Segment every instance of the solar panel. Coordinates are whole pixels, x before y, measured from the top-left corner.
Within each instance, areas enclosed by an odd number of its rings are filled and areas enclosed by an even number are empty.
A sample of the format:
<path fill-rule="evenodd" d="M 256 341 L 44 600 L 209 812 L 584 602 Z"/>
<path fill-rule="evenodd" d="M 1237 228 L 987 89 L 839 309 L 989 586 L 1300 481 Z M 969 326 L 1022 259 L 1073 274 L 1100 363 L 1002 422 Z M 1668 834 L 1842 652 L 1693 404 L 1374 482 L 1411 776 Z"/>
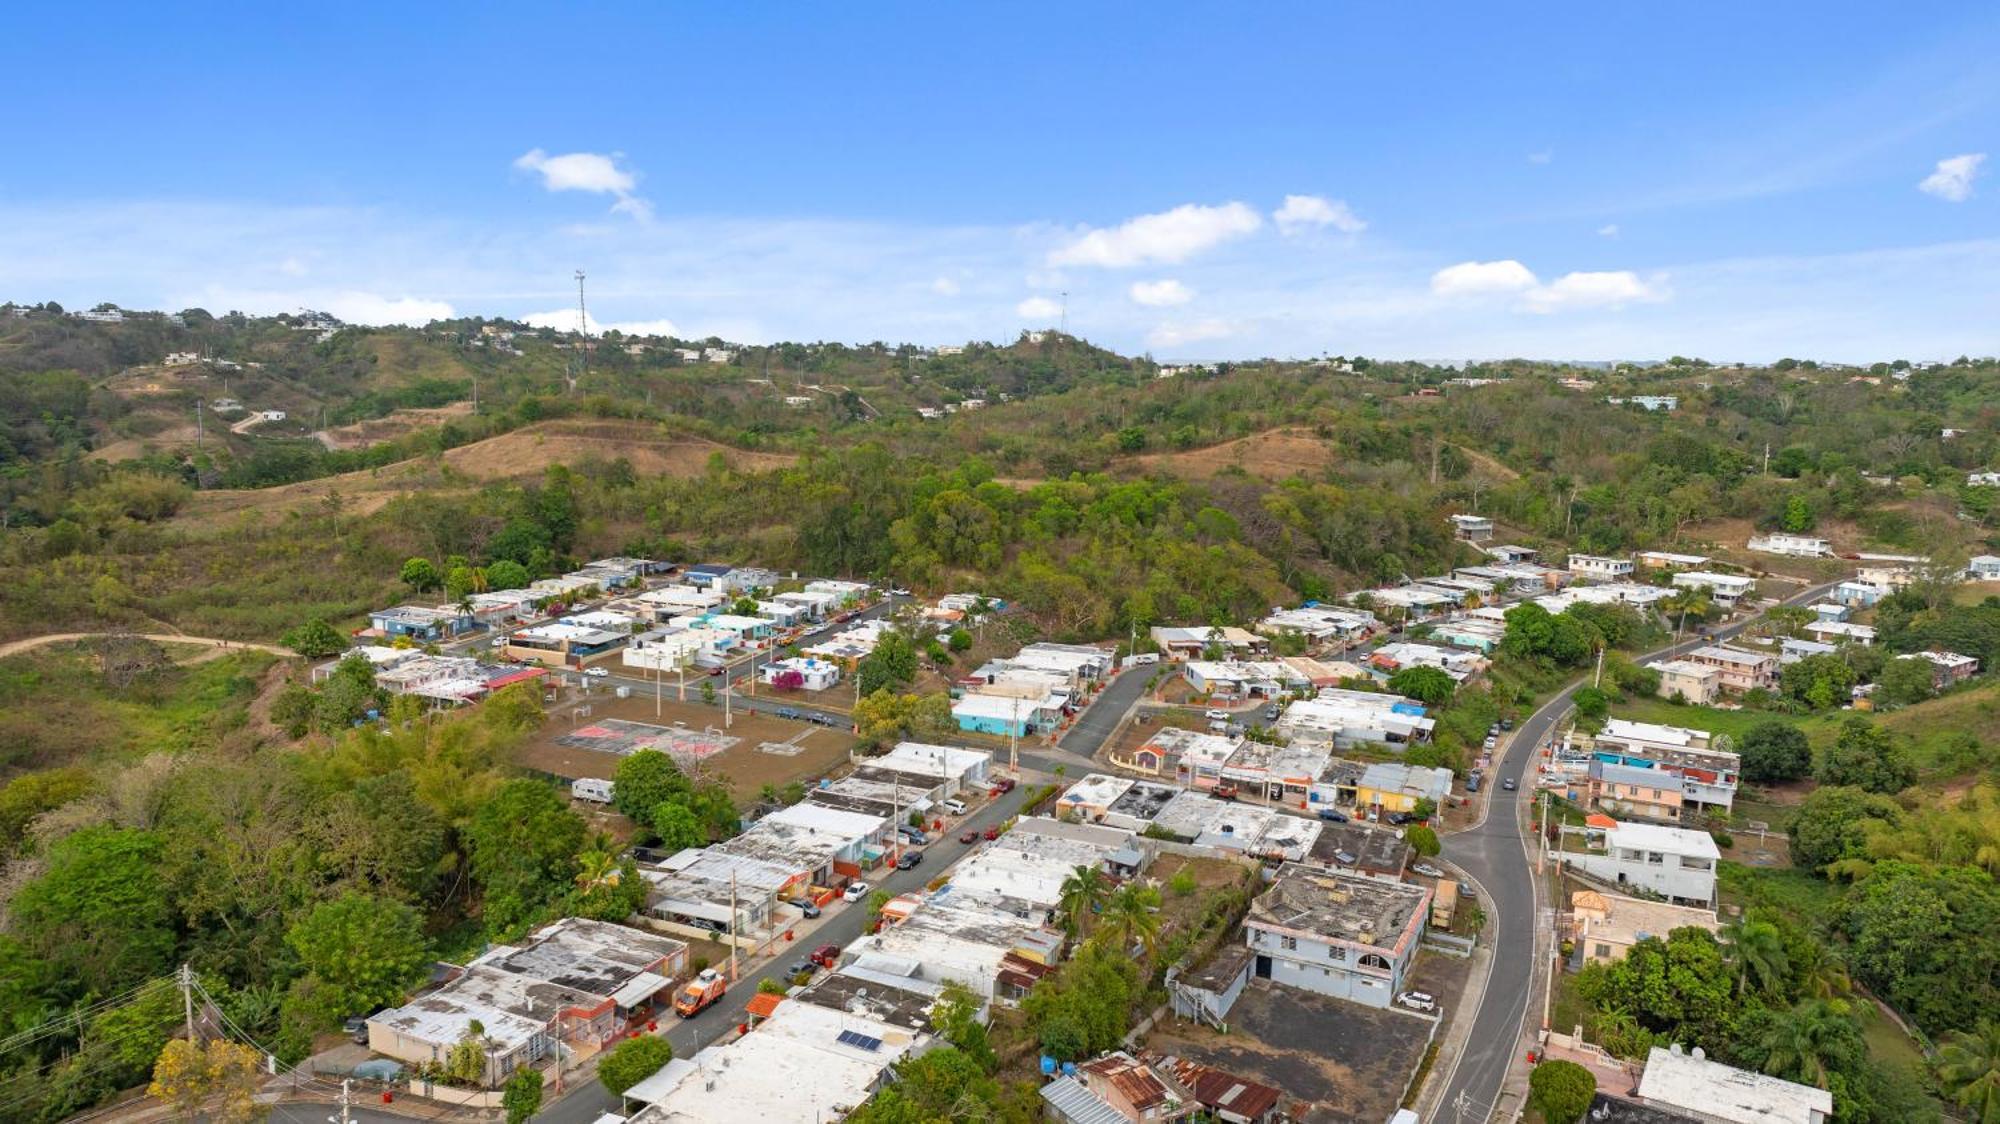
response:
<path fill-rule="evenodd" d="M 837 1041 L 871 1052 L 878 1051 L 882 1044 L 882 1039 L 850 1030 L 841 1030 L 837 1037 Z"/>

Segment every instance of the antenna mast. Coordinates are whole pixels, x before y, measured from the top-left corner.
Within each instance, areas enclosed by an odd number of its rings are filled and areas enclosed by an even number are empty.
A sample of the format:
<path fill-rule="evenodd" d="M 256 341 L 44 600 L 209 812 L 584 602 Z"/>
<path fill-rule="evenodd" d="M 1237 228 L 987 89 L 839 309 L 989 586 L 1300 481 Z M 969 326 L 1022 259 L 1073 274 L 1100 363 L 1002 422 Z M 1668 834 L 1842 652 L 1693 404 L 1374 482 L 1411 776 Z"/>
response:
<path fill-rule="evenodd" d="M 575 393 L 581 378 L 586 371 L 589 346 L 588 339 L 589 333 L 584 284 L 586 275 L 581 268 L 574 272 L 578 290 L 578 305 L 573 352 L 566 377 L 570 393 Z"/>

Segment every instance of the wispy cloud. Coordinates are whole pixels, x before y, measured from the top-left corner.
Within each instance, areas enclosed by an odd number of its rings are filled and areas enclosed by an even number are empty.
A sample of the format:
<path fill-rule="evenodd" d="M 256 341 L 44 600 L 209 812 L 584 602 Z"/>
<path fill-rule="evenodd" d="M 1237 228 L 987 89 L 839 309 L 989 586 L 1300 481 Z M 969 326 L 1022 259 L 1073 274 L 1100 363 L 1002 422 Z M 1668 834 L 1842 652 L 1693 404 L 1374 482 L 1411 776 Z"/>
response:
<path fill-rule="evenodd" d="M 938 295 L 947 296 L 957 296 L 961 291 L 961 285 L 950 277 L 940 276 L 931 282 L 931 290 Z"/>
<path fill-rule="evenodd" d="M 1057 301 L 1041 296 L 1035 296 L 1023 300 L 1017 304 L 1015 310 L 1018 316 L 1025 319 L 1041 321 L 1051 320 L 1061 315 L 1062 307 Z"/>
<path fill-rule="evenodd" d="M 1159 325 L 1149 332 L 1146 339 L 1149 346 L 1156 348 L 1177 348 L 1193 343 L 1226 339 L 1237 334 L 1237 326 L 1225 320 L 1210 318 L 1187 323 L 1175 323 Z"/>
<path fill-rule="evenodd" d="M 612 212 L 627 214 L 641 221 L 649 221 L 653 216 L 652 204 L 637 194 L 638 177 L 634 172 L 619 166 L 620 153 L 602 154 L 585 152 L 551 155 L 536 147 L 515 160 L 514 168 L 540 176 L 544 189 L 550 192 L 574 191 L 615 196 Z"/>
<path fill-rule="evenodd" d="M 1620 234 L 1620 228 L 1618 224 L 1613 223 L 1600 226 L 1596 231 L 1599 236 L 1609 238 L 1617 238 Z"/>
<path fill-rule="evenodd" d="M 1529 268 L 1512 259 L 1487 262 L 1465 262 L 1438 270 L 1429 281 L 1432 294 L 1448 299 L 1502 296 L 1519 297 L 1518 309 L 1544 313 L 1575 309 L 1616 308 L 1632 303 L 1664 300 L 1667 294 L 1662 281 L 1646 281 L 1631 271 L 1570 272 L 1544 285 Z"/>
<path fill-rule="evenodd" d="M 1980 174 L 1981 168 L 1987 157 L 1983 152 L 1953 156 L 1939 160 L 1932 173 L 1918 184 L 1918 190 L 1949 202 L 1963 202 L 1973 194 L 1973 182 Z"/>
<path fill-rule="evenodd" d="M 1527 162 L 1534 165 L 1546 165 L 1551 163 L 1554 157 L 1553 150 L 1545 149 L 1528 153 L 1526 157 Z"/>
<path fill-rule="evenodd" d="M 1356 234 L 1367 229 L 1367 223 L 1358 217 L 1345 201 L 1328 199 L 1319 195 L 1286 195 L 1282 205 L 1272 215 L 1282 234 L 1290 236 L 1310 229 L 1329 226 L 1343 233 Z"/>
<path fill-rule="evenodd" d="M 1178 264 L 1218 245 L 1257 231 L 1263 224 L 1258 212 L 1239 201 L 1215 206 L 1185 204 L 1165 212 L 1138 216 L 1116 227 L 1090 230 L 1048 254 L 1047 264 L 1053 267 L 1078 266 L 1121 268 L 1151 263 Z"/>
<path fill-rule="evenodd" d="M 1173 279 L 1160 280 L 1136 282 L 1130 286 L 1128 292 L 1131 299 L 1138 304 L 1156 307 L 1183 305 L 1193 298 L 1193 292 L 1180 281 Z"/>
<path fill-rule="evenodd" d="M 600 322 L 595 315 L 585 312 L 585 333 L 596 337 L 614 329 L 626 335 L 647 336 L 682 336 L 681 332 L 672 320 L 662 318 Z M 529 313 L 517 317 L 523 322 L 538 328 L 548 328 L 566 332 L 573 331 L 576 325 L 577 313 L 573 307 Z"/>

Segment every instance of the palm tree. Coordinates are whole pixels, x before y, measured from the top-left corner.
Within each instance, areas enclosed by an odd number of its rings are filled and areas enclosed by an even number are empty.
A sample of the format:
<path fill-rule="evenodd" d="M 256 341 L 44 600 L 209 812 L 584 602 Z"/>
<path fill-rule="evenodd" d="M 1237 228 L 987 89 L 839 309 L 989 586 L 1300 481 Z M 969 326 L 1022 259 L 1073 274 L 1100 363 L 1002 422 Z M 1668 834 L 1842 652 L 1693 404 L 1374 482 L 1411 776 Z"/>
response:
<path fill-rule="evenodd" d="M 1149 958 L 1156 952 L 1161 925 L 1158 909 L 1161 903 L 1161 894 L 1155 887 L 1130 882 L 1113 893 L 1105 905 L 1101 925 L 1102 933 L 1117 936 L 1116 948 L 1127 950 L 1134 939 L 1140 942 Z"/>
<path fill-rule="evenodd" d="M 1066 933 L 1073 938 L 1081 932 L 1086 921 L 1104 901 L 1107 891 L 1107 883 L 1102 871 L 1094 867 L 1079 865 L 1061 885 L 1058 907 Z"/>
<path fill-rule="evenodd" d="M 593 848 L 582 852 L 577 856 L 578 870 L 574 880 L 579 891 L 586 895 L 602 887 L 617 885 L 619 878 L 619 870 L 615 856 L 606 850 Z"/>
<path fill-rule="evenodd" d="M 1940 1084 L 1957 1105 L 1967 1110 L 1974 1124 L 2000 1124 L 2000 1021 L 1984 1021 L 1973 1031 L 1956 1031 L 1945 1034 L 1938 1058 L 1936 1072 Z"/>
<path fill-rule="evenodd" d="M 1852 991 L 1852 983 L 1844 959 L 1838 951 L 1816 940 L 1811 940 L 1804 943 L 1805 953 L 1800 963 L 1793 966 L 1802 991 L 1808 996 L 1829 999 L 1844 997 Z"/>
<path fill-rule="evenodd" d="M 1828 1085 L 1829 1062 L 1843 1035 L 1852 1032 L 1848 1004 L 1843 1000 L 1810 999 L 1802 1001 L 1787 1011 L 1778 1012 L 1753 1049 L 1762 1055 L 1761 1068 L 1767 1074 L 1824 1088 Z"/>
<path fill-rule="evenodd" d="M 1725 926 L 1720 935 L 1726 961 L 1731 964 L 1737 975 L 1736 991 L 1739 996 L 1750 990 L 1772 992 L 1784 981 L 1789 969 L 1781 935 L 1775 925 L 1761 921 L 1742 921 Z"/>

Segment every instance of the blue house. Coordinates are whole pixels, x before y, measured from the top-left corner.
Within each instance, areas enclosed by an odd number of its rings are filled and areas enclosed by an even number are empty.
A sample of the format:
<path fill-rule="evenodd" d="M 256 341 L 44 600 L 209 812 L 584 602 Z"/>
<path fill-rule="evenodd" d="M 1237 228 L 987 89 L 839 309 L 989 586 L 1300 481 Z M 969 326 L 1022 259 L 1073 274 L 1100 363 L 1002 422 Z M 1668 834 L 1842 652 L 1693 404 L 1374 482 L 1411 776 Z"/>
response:
<path fill-rule="evenodd" d="M 689 566 L 684 573 L 686 583 L 697 588 L 707 589 L 713 586 L 721 579 L 735 569 L 733 565 L 716 563 L 703 563 Z"/>
<path fill-rule="evenodd" d="M 477 620 L 471 615 L 455 608 L 403 605 L 370 613 L 370 626 L 388 637 L 405 637 L 422 642 L 440 641 L 477 628 Z"/>

